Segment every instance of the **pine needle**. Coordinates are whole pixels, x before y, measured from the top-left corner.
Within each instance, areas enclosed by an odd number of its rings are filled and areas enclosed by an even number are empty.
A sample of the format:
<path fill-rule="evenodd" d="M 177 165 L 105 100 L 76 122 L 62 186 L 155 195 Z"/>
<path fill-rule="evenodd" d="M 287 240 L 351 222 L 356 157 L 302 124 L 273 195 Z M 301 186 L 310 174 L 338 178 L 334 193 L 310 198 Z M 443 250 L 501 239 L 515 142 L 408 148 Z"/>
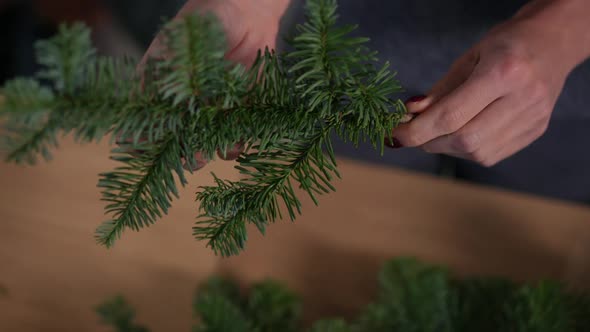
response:
<path fill-rule="evenodd" d="M 193 230 L 195 238 L 206 241 L 214 252 L 223 256 L 235 255 L 244 249 L 247 241 L 247 224 L 254 224 L 262 234 L 269 225 L 284 217 L 294 221 L 302 212 L 298 189 L 319 205 L 320 196 L 335 191 L 333 181 L 340 176 L 332 146 L 334 134 L 356 146 L 367 140 L 382 154 L 386 135 L 403 120 L 406 113 L 403 103 L 396 97 L 402 89 L 389 65 L 376 65 L 376 53 L 364 46 L 369 39 L 352 36 L 356 26 L 338 26 L 337 5 L 335 0 L 307 0 L 307 22 L 298 27 L 299 34 L 292 39 L 290 52 L 279 54 L 272 50 L 261 50 L 251 69 L 225 60 L 226 46 L 222 26 L 215 17 L 195 14 L 168 23 L 162 30 L 166 57 L 162 60 L 150 59 L 140 72 L 136 71 L 137 61 L 97 56 L 90 40 L 90 30 L 82 24 L 62 25 L 57 36 L 37 43 L 37 58 L 42 68 L 36 79 L 20 78 L 7 82 L 1 90 L 0 118 L 8 120 L 0 139 L 0 148 L 7 152 L 7 161 L 34 164 L 39 155 L 48 160 L 61 135 L 71 133 L 80 143 L 97 141 L 110 134 L 120 145 L 112 150 L 112 159 L 119 163 L 117 169 L 101 173 L 99 183 L 110 219 L 96 230 L 97 242 L 111 248 L 125 230 L 138 230 L 151 225 L 167 214 L 181 186 L 186 186 L 185 169 L 198 169 L 195 152 L 208 159 L 240 142 L 246 150 L 238 159 L 236 168 L 245 176 L 237 182 L 216 178 L 216 186 L 201 187 L 197 195 L 201 215 Z"/>

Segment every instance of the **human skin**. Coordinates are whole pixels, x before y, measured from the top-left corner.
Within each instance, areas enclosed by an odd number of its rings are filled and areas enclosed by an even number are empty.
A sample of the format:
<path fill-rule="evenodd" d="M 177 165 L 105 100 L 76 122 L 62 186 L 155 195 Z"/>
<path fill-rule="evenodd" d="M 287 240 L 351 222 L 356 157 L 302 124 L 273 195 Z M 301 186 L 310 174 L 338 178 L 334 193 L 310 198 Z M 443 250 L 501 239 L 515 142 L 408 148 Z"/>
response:
<path fill-rule="evenodd" d="M 444 154 L 473 161 L 484 166 L 492 166 L 525 148 L 545 133 L 556 102 L 563 88 L 566 78 L 573 69 L 590 56 L 590 0 L 532 0 L 510 19 L 491 29 L 488 34 L 455 62 L 447 73 L 426 95 L 412 98 L 406 103 L 408 110 L 415 115 L 413 119 L 395 129 L 392 134 L 393 139 L 385 142 L 393 148 L 408 147 L 420 148 L 429 153 Z M 281 18 L 289 4 L 290 0 L 189 0 L 179 13 L 179 16 L 196 11 L 212 12 L 220 18 L 228 35 L 229 51 L 226 58 L 250 66 L 259 49 L 266 47 L 274 48 Z M 158 52 L 159 45 L 157 37 L 145 56 Z M 222 154 L 225 158 L 236 158 L 239 149 Z"/>
<path fill-rule="evenodd" d="M 274 49 L 279 29 L 280 20 L 289 5 L 290 0 L 189 0 L 177 14 L 176 18 L 195 12 L 212 13 L 217 16 L 223 25 L 226 34 L 228 51 L 225 55 L 227 59 L 250 67 L 255 60 L 259 50 L 265 48 Z M 158 57 L 163 48 L 161 42 L 157 36 L 146 52 L 142 63 L 149 57 Z M 218 155 L 223 159 L 230 160 L 238 157 L 242 149 L 241 145 L 237 144 L 235 148 L 229 151 L 219 151 Z M 208 161 L 198 152 L 194 155 L 197 162 L 196 170 L 205 166 Z"/>
<path fill-rule="evenodd" d="M 225 29 L 229 52 L 225 55 L 228 59 L 248 66 L 253 63 L 257 55 L 258 50 L 268 46 L 271 50 L 275 47 L 276 39 L 278 33 L 280 20 L 289 5 L 289 0 L 189 0 L 178 13 L 176 17 L 180 17 L 195 12 L 209 12 L 215 14 L 222 23 Z M 147 50 L 146 55 L 154 54 L 161 46 L 157 37 Z"/>
<path fill-rule="evenodd" d="M 525 148 L 545 133 L 556 102 L 571 71 L 590 56 L 590 0 L 536 0 L 530 2 L 510 19 L 496 26 L 480 41 L 455 62 L 446 75 L 424 96 L 411 98 L 407 103 L 408 110 L 416 115 L 413 120 L 395 129 L 392 134 L 394 138 L 389 144 L 393 147 L 418 147 L 430 153 L 444 154 L 473 161 L 484 166 L 492 166 Z"/>

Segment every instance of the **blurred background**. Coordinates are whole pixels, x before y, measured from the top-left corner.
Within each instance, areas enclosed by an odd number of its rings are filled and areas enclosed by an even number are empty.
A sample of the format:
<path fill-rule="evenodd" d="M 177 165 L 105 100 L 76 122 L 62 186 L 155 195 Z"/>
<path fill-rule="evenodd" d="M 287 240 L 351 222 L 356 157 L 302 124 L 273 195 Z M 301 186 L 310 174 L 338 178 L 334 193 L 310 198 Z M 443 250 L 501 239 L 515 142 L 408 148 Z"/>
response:
<path fill-rule="evenodd" d="M 315 314 L 338 314 L 351 312 L 372 298 L 375 273 L 383 261 L 395 255 L 412 255 L 443 264 L 463 273 L 499 274 L 521 278 L 554 277 L 586 288 L 590 283 L 590 210 L 587 206 L 526 196 L 501 190 L 497 191 L 392 169 L 391 165 L 448 177 L 458 177 L 453 159 L 426 158 L 414 151 L 396 151 L 381 157 L 369 147 L 354 149 L 345 144 L 337 144 L 337 152 L 344 157 L 340 165 L 346 180 L 338 184 L 338 191 L 322 200 L 319 209 L 305 200 L 305 215 L 294 224 L 279 222 L 265 239 L 253 230 L 247 254 L 221 264 L 203 244 L 194 240 L 190 232 L 196 213 L 194 189 L 211 181 L 209 170 L 193 175 L 167 219 L 139 233 L 126 232 L 124 244 L 108 250 L 96 245 L 91 237 L 95 228 L 105 216 L 96 183 L 96 174 L 112 167 L 106 144 L 81 147 L 67 140 L 56 153 L 55 161 L 30 168 L 0 164 L 0 331 L 100 331 L 92 307 L 114 292 L 123 291 L 140 310 L 140 320 L 163 331 L 187 331 L 192 323 L 190 309 L 193 287 L 197 281 L 219 271 L 238 276 L 244 284 L 270 276 L 286 281 L 303 296 Z M 61 22 L 82 21 L 92 27 L 95 44 L 101 54 L 141 57 L 164 20 L 175 15 L 185 0 L 0 0 L 0 85 L 11 77 L 32 75 L 36 70 L 33 45 L 35 40 L 53 35 Z M 417 43 L 400 50 L 385 45 L 388 37 L 377 34 L 372 46 L 379 46 L 396 63 L 405 65 L 400 71 L 400 79 L 410 87 L 402 98 L 421 92 L 443 73 L 426 65 L 418 76 L 411 77 L 416 54 L 427 55 Z M 349 15 L 342 18 L 349 23 L 356 22 L 375 31 L 383 28 L 375 17 L 403 19 L 405 13 L 372 11 L 376 15 L 357 15 L 362 0 L 343 1 Z M 453 39 L 464 31 L 451 31 L 438 41 L 447 53 L 444 59 L 427 58 L 444 68 L 466 46 Z M 286 30 L 301 18 L 301 1 L 296 1 L 283 22 Z M 216 164 L 211 166 L 220 177 L 237 176 L 230 164 Z M 508 13 L 523 1 L 502 0 Z M 558 198 L 582 197 L 566 188 Z M 472 15 L 491 15 L 475 10 L 484 0 L 474 0 Z M 573 175 L 562 187 L 583 180 Z M 513 181 L 512 191 L 527 191 Z M 523 159 L 520 164 L 526 172 L 530 164 Z M 417 31 L 420 37 L 428 36 L 431 31 Z M 439 28 L 420 23 L 415 28 Z M 569 175 L 568 169 L 556 169 L 561 174 Z M 468 38 L 476 38 L 481 31 L 477 30 Z M 409 15 L 408 20 L 427 19 Z M 576 120 L 585 132 L 588 126 Z M 493 173 L 484 173 L 491 182 Z M 574 165 L 575 160 L 561 164 Z"/>
<path fill-rule="evenodd" d="M 0 50 L 0 81 L 19 75 L 28 75 L 35 72 L 35 64 L 33 50 L 33 42 L 40 38 L 45 38 L 54 34 L 58 25 L 63 22 L 82 21 L 92 27 L 97 47 L 102 54 L 140 56 L 151 40 L 164 18 L 173 16 L 178 10 L 182 4 L 183 0 L 125 0 L 121 1 L 109 0 L 86 0 L 82 1 L 68 0 L 0 0 L 0 35 L 2 39 L 2 46 Z"/>

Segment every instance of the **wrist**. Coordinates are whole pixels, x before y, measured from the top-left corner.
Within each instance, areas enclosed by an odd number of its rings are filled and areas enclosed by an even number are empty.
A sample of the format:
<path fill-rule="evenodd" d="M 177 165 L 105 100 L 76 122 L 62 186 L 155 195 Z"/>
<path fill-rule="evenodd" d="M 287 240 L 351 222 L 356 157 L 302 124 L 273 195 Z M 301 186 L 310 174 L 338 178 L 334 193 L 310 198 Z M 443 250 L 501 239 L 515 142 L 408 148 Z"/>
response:
<path fill-rule="evenodd" d="M 590 1 L 586 0 L 535 0 L 523 7 L 513 18 L 520 25 L 532 36 L 536 39 L 540 47 L 539 51 L 555 51 L 558 59 L 570 70 L 590 57 L 590 24 L 588 20 L 590 16 Z"/>

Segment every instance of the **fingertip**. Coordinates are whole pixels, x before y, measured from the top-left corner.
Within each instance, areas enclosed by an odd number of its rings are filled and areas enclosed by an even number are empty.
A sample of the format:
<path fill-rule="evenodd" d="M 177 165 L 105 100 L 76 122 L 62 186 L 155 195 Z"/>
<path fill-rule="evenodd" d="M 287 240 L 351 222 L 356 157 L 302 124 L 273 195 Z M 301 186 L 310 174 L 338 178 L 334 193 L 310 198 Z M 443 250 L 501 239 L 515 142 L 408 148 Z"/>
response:
<path fill-rule="evenodd" d="M 194 163 L 189 163 L 184 157 L 183 160 L 183 168 L 188 171 L 192 172 L 200 170 L 208 164 L 209 160 L 203 157 L 202 153 L 198 152 L 194 154 Z"/>
<path fill-rule="evenodd" d="M 398 149 L 403 147 L 403 145 L 396 137 L 392 137 L 390 138 L 386 138 L 384 144 L 388 147 L 394 149 Z"/>
<path fill-rule="evenodd" d="M 188 171 L 190 172 L 194 172 L 199 170 L 206 166 L 207 163 L 205 162 L 203 163 L 199 162 L 195 165 L 192 166 L 185 162 L 183 165 L 183 168 Z"/>
<path fill-rule="evenodd" d="M 415 139 L 415 132 L 416 128 L 414 122 L 409 122 L 411 123 L 400 124 L 398 127 L 394 128 L 390 136 L 393 137 L 397 140 L 397 144 L 399 147 L 410 148 L 416 147 L 418 145 Z"/>
<path fill-rule="evenodd" d="M 419 96 L 414 96 L 406 100 L 405 104 L 408 111 L 408 113 L 418 113 L 422 112 L 428 107 L 432 100 L 432 98 L 428 96 L 424 95 L 417 95 Z"/>
<path fill-rule="evenodd" d="M 224 153 L 219 148 L 217 151 L 218 156 L 222 159 L 225 160 L 234 160 L 238 158 L 240 154 L 244 151 L 244 145 L 243 143 L 239 143 L 233 146 L 233 148 L 229 150 Z"/>

